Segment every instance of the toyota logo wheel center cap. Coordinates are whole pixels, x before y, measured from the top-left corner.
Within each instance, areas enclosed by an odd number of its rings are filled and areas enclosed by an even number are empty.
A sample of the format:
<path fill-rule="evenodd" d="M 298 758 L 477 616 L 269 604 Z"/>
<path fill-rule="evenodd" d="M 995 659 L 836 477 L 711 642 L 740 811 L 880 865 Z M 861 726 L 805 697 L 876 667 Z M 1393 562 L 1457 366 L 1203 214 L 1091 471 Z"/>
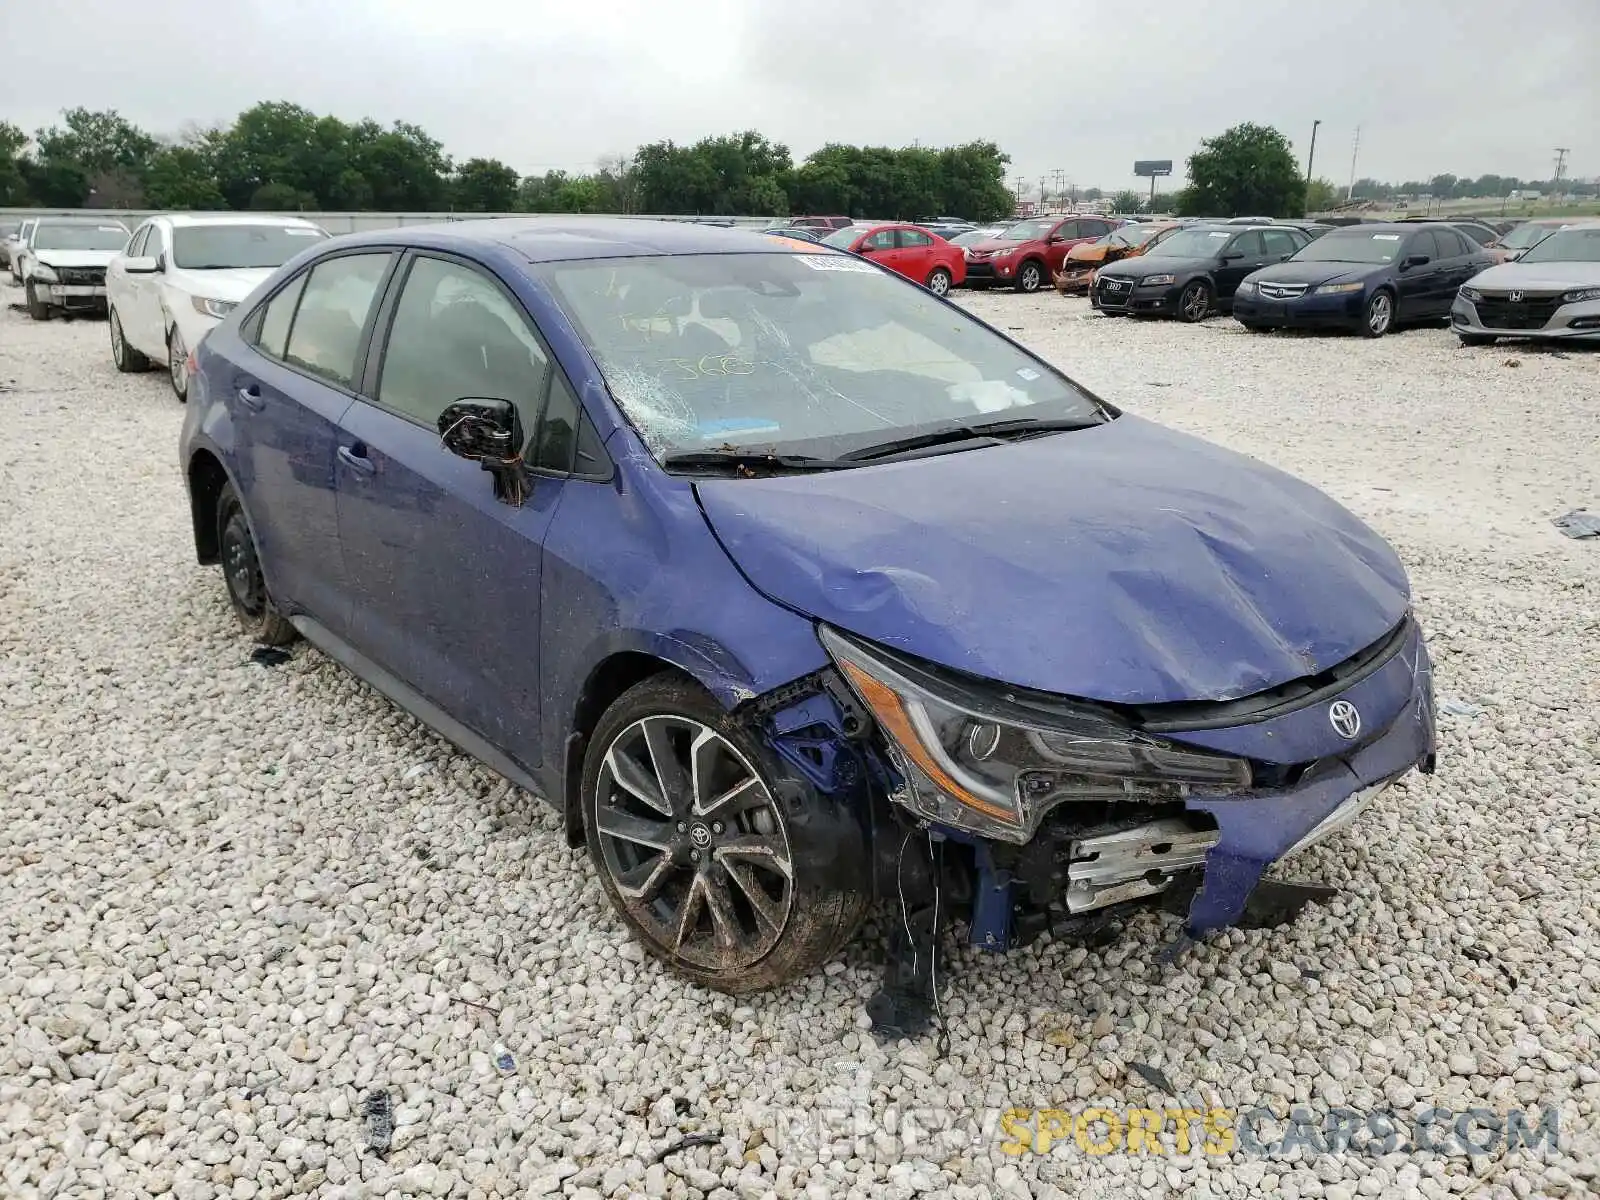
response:
<path fill-rule="evenodd" d="M 1359 735 L 1362 723 L 1359 711 L 1353 704 L 1345 700 L 1336 700 L 1329 706 L 1328 717 L 1334 730 L 1342 739 L 1353 740 Z"/>
<path fill-rule="evenodd" d="M 702 850 L 710 846 L 712 841 L 712 834 L 709 828 L 704 824 L 697 822 L 691 826 L 689 834 L 692 844 L 697 848 Z"/>

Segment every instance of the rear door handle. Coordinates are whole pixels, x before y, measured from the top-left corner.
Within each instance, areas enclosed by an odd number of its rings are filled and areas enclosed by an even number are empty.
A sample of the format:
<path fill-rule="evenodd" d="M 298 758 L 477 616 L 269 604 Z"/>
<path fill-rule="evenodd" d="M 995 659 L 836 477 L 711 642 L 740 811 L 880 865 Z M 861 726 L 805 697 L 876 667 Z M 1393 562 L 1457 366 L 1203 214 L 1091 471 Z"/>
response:
<path fill-rule="evenodd" d="M 365 454 L 365 448 L 358 443 L 355 447 L 347 446 L 340 446 L 337 452 L 338 458 L 350 468 L 363 475 L 372 475 L 375 470 L 375 465 Z"/>
<path fill-rule="evenodd" d="M 238 398 L 247 408 L 258 412 L 263 410 L 265 406 L 265 401 L 257 384 L 253 383 L 238 387 L 237 392 Z"/>

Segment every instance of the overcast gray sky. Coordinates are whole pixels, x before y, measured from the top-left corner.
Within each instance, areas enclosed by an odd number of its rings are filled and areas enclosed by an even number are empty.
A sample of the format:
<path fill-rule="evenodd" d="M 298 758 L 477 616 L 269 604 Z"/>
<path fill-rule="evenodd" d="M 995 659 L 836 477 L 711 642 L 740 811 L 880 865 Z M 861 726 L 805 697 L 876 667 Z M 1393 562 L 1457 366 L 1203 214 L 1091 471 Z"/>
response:
<path fill-rule="evenodd" d="M 1173 158 L 1178 172 L 1201 138 L 1248 119 L 1281 128 L 1303 162 L 1313 118 L 1321 118 L 1316 173 L 1342 184 L 1349 178 L 1353 131 L 1361 126 L 1358 174 L 1396 181 L 1444 172 L 1549 177 L 1557 145 L 1570 147 L 1569 175 L 1600 176 L 1600 0 L 1427 0 L 1409 5 L 1353 0 L 1308 4 L 1266 0 L 1145 0 L 1122 9 L 1099 0 L 924 0 L 916 4 L 863 0 L 590 0 L 56 0 L 1 0 L 8 65 L 0 76 L 0 115 L 33 132 L 71 105 L 116 109 L 153 133 L 175 133 L 190 122 L 224 122 L 259 99 L 289 99 L 320 113 L 420 123 L 456 158 L 496 156 L 526 175 L 553 166 L 577 171 L 643 142 L 755 128 L 788 145 L 797 161 L 825 142 L 939 145 L 979 138 L 996 140 L 1030 184 L 1059 167 L 1078 186 L 1130 186 L 1133 158 Z"/>

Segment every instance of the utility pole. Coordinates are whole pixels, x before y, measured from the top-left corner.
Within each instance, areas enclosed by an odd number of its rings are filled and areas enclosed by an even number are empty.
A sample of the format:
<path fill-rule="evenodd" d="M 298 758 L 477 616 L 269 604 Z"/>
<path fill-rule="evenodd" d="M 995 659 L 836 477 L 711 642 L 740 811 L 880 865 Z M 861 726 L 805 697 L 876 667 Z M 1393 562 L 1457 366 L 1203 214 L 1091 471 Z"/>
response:
<path fill-rule="evenodd" d="M 1014 195 L 1018 211 L 1020 211 L 1022 200 L 1023 177 L 1019 175 L 1014 180 Z"/>
<path fill-rule="evenodd" d="M 1352 153 L 1349 185 L 1346 198 L 1347 204 L 1353 197 L 1353 188 L 1355 180 L 1356 166 L 1361 130 L 1359 124 L 1355 130 Z"/>
<path fill-rule="evenodd" d="M 1564 178 L 1566 157 L 1570 152 L 1570 148 L 1555 148 L 1556 157 L 1555 170 L 1553 180 L 1553 193 L 1558 196 L 1562 194 L 1562 183 Z"/>
<path fill-rule="evenodd" d="M 1060 168 L 1052 170 L 1052 175 L 1054 180 L 1058 205 L 1063 195 L 1064 191 L 1065 170 Z"/>
<path fill-rule="evenodd" d="M 1314 119 L 1307 164 L 1305 182 L 1305 200 L 1303 204 L 1303 216 L 1309 215 L 1309 187 L 1312 180 L 1313 167 L 1318 127 L 1321 123 L 1320 119 Z"/>

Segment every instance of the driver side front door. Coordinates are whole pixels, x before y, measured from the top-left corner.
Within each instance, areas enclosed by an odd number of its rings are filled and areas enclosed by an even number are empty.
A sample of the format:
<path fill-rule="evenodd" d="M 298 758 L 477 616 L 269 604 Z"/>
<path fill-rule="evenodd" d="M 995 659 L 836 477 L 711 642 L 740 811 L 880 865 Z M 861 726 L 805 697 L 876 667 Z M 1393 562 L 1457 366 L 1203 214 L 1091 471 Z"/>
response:
<path fill-rule="evenodd" d="M 496 498 L 489 473 L 444 449 L 436 423 L 445 406 L 468 397 L 511 401 L 526 434 L 536 429 L 551 374 L 549 356 L 513 293 L 475 262 L 424 253 L 402 266 L 397 298 L 380 320 L 364 388 L 340 419 L 335 469 L 339 472 L 339 527 L 352 597 L 350 639 L 355 648 L 527 769 L 540 766 L 540 603 L 543 543 L 562 491 L 537 481 L 520 508 Z"/>

